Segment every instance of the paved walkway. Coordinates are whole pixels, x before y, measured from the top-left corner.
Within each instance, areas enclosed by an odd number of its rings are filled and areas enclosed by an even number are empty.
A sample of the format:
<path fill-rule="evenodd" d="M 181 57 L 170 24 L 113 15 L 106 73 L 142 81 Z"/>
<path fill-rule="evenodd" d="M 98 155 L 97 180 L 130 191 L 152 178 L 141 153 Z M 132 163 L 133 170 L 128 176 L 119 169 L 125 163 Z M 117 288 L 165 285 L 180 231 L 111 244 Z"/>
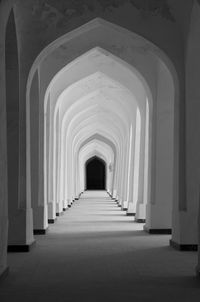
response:
<path fill-rule="evenodd" d="M 10 275 L 0 285 L 0 302 L 20 301 L 33 302 L 47 302 L 77 302 L 126 302 L 130 301 L 137 302 L 155 301 L 170 302 L 195 302 L 200 301 L 200 281 L 196 279 L 194 273 L 198 255 L 194 252 L 179 252 L 169 247 L 169 236 L 149 235 L 142 230 L 143 225 L 135 223 L 132 217 L 127 217 L 123 211 L 103 192 L 85 192 L 81 199 L 75 202 L 73 206 L 50 227 L 47 235 L 36 236 L 37 243 L 35 248 L 30 253 L 14 254 L 9 254 Z"/>

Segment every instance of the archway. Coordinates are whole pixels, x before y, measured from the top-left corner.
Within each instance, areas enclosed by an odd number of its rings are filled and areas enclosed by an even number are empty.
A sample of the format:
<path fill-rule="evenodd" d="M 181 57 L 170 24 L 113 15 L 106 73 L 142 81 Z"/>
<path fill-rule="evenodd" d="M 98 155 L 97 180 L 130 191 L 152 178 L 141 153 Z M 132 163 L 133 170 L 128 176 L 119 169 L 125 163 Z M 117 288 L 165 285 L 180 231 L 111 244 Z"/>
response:
<path fill-rule="evenodd" d="M 178 191 L 178 186 L 174 186 L 173 177 L 177 180 L 178 164 L 177 146 L 173 145 L 177 129 L 173 122 L 176 113 L 174 105 L 177 98 L 176 74 L 168 59 L 161 50 L 157 52 L 150 42 L 126 30 L 102 20 L 95 20 L 95 29 L 101 31 L 103 35 L 93 35 L 93 23 L 89 25 L 88 29 L 85 34 L 89 42 L 77 52 L 76 57 L 68 55 L 63 57 L 59 64 L 56 60 L 53 69 L 49 70 L 49 61 L 53 62 L 55 58 L 54 54 L 58 52 L 60 57 L 60 45 L 68 44 L 68 36 L 64 36 L 57 41 L 53 48 L 45 49 L 40 63 L 36 61 L 33 67 L 38 63 L 40 67 L 41 99 L 45 102 L 41 104 L 39 137 L 40 143 L 40 167 L 45 167 L 40 175 L 44 180 L 44 190 L 39 190 L 44 201 L 44 207 L 48 207 L 48 215 L 55 218 L 55 204 L 57 204 L 56 213 L 62 211 L 63 204 L 70 204 L 81 191 L 77 185 L 76 161 L 80 143 L 87 139 L 85 133 L 98 134 L 103 125 L 108 136 L 115 140 L 118 147 L 116 165 L 114 173 L 114 183 L 111 189 L 112 194 L 123 208 L 128 210 L 132 215 L 137 211 L 137 218 L 140 219 L 146 216 L 146 205 L 148 204 L 146 224 L 148 229 L 166 229 L 171 228 L 171 211 L 172 203 Z M 140 151 L 140 160 L 137 174 L 139 190 L 137 195 L 135 191 L 133 169 L 129 168 L 133 165 L 135 157 L 136 127 L 135 115 L 137 107 L 141 116 Z M 119 46 L 125 43 L 130 48 L 138 49 L 135 53 L 118 52 Z M 140 52 L 136 43 L 148 43 L 148 56 Z M 27 88 L 27 104 L 30 109 L 30 88 L 33 84 L 31 80 L 31 70 Z M 115 124 L 111 123 L 111 115 L 116 108 L 119 114 L 115 113 Z M 115 36 L 115 49 L 110 43 L 110 35 Z M 70 45 L 76 43 L 76 37 L 72 35 Z M 121 104 L 120 100 L 125 100 L 123 104 L 124 113 L 120 108 Z M 161 188 L 167 192 L 165 200 Z M 168 89 L 163 89 L 163 85 L 167 83 Z M 30 158 L 28 153 L 27 162 L 29 167 Z M 30 131 L 30 124 L 26 126 Z M 31 139 L 27 135 L 27 142 Z M 59 167 L 64 167 L 63 172 Z M 79 108 L 77 113 L 75 108 Z M 35 139 L 39 138 L 35 134 Z"/>
<path fill-rule="evenodd" d="M 106 165 L 104 161 L 98 157 L 96 155 L 88 160 L 87 161 L 85 165 L 86 179 L 86 189 L 89 190 L 105 190 L 106 176 Z"/>

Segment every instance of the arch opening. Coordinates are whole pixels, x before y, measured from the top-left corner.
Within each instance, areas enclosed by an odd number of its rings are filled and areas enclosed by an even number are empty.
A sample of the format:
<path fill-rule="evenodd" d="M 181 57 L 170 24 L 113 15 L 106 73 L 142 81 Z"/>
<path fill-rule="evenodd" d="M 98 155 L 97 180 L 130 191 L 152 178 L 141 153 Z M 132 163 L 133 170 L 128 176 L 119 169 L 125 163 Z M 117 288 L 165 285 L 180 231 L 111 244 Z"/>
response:
<path fill-rule="evenodd" d="M 85 165 L 86 181 L 86 182 L 85 186 L 86 190 L 104 190 L 107 188 L 105 187 L 106 181 L 106 164 L 104 160 L 96 156 L 93 157 L 89 159 L 88 159 Z"/>
<path fill-rule="evenodd" d="M 176 130 L 173 122 L 177 89 L 173 74 L 165 59 L 153 49 L 151 43 L 145 40 L 148 45 L 148 55 L 141 53 L 132 40 L 144 43 L 144 39 L 107 23 L 102 22 L 97 25 L 102 30 L 106 25 L 107 31 L 116 36 L 116 45 L 121 45 L 124 39 L 138 51 L 131 54 L 115 52 L 107 35 L 103 35 L 101 40 L 96 41 L 96 37 L 90 37 L 90 31 L 85 33 L 91 41 L 84 50 L 80 50 L 76 58 L 64 55 L 59 64 L 56 60 L 53 64 L 54 68 L 50 70 L 48 62 L 54 60 L 56 51 L 60 54 L 59 44 L 41 60 L 38 66 L 40 81 L 40 99 L 42 100 L 39 124 L 45 129 L 39 133 L 40 147 L 40 167 L 43 167 L 44 189 L 39 191 L 45 194 L 39 198 L 44 201 L 47 208 L 49 219 L 54 218 L 57 213 L 72 203 L 82 190 L 83 179 L 79 177 L 83 164 L 78 162 L 80 147 L 88 138 L 96 133 L 101 134 L 114 142 L 116 150 L 116 156 L 113 163 L 112 187 L 107 188 L 113 197 L 119 200 L 119 204 L 131 213 L 137 213 L 138 220 L 146 220 L 148 228 L 171 228 L 171 207 L 174 196 L 173 178 L 176 173 L 177 165 L 173 168 L 176 150 L 174 144 L 174 134 Z M 159 189 L 161 185 L 167 192 L 164 202 Z M 30 89 L 27 89 L 27 108 L 30 109 Z M 158 221 L 154 218 L 160 215 L 166 218 L 166 208 L 168 212 L 167 218 Z M 63 36 L 63 45 L 68 43 Z M 170 87 L 166 90 L 164 83 Z"/>

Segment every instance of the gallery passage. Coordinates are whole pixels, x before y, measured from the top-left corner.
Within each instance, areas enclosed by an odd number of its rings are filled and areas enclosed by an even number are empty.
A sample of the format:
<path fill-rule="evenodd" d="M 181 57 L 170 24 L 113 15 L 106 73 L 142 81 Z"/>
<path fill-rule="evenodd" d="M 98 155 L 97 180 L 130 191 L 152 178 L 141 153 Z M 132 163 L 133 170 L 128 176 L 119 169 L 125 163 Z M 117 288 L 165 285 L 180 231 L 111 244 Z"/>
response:
<path fill-rule="evenodd" d="M 0 57 L 1 143 L 1 177 L 0 227 L 3 239 L 0 249 L 0 273 L 4 270 L 7 251 L 29 249 L 35 241 L 34 234 L 45 234 L 48 226 L 86 190 L 95 189 L 105 190 L 132 219 L 139 223 L 144 223 L 144 229 L 151 233 L 172 234 L 171 245 L 182 248 L 197 247 L 197 229 L 198 195 L 200 177 L 198 159 L 198 131 L 194 133 L 194 129 L 199 129 L 198 107 L 199 87 L 194 79 L 200 69 L 197 58 L 199 50 L 199 4 L 195 0 L 185 6 L 191 15 L 186 22 L 184 13 L 180 15 L 175 3 L 164 12 L 145 7 L 145 14 L 130 0 L 120 2 L 116 7 L 113 2 L 100 11 L 99 1 L 94 1 L 94 10 L 84 11 L 84 18 L 76 11 L 66 11 L 55 0 L 49 1 L 51 5 L 34 6 L 34 1 L 11 1 L 1 0 L 0 5 L 0 40 L 2 53 Z M 168 18 L 172 12 L 175 18 Z M 187 43 L 187 52 L 183 51 Z"/>
<path fill-rule="evenodd" d="M 35 228 L 46 228 L 48 220 L 54 220 L 56 216 L 71 204 L 87 186 L 87 178 L 84 171 L 84 166 L 88 159 L 96 156 L 105 162 L 105 177 L 100 186 L 107 190 L 129 214 L 136 214 L 137 220 L 146 219 L 146 227 L 167 229 L 171 228 L 171 217 L 172 203 L 175 192 L 173 188 L 174 158 L 174 87 L 172 75 L 159 54 L 154 52 L 151 44 L 142 38 L 119 27 L 99 19 L 96 19 L 74 32 L 65 35 L 54 42 L 42 52 L 36 61 L 29 79 L 27 98 L 29 109 L 31 100 L 36 94 L 35 89 L 40 86 L 40 101 L 38 110 L 31 110 L 38 116 L 30 115 L 30 120 L 38 121 L 38 132 L 29 124 L 32 145 L 35 140 L 39 141 L 38 157 L 30 151 L 27 158 L 30 175 L 28 183 L 33 189 L 32 194 L 39 192 L 38 201 L 32 201 L 32 206 L 35 212 L 34 219 Z M 79 49 L 77 42 L 79 35 L 85 35 L 85 47 Z M 38 166 L 39 189 L 33 181 L 36 168 Z M 148 45 L 146 53 L 141 51 L 141 47 L 144 43 Z M 35 85 L 33 81 L 40 78 L 40 85 Z M 76 44 L 76 57 L 73 49 Z M 126 52 L 131 48 L 135 52 Z M 33 75 L 39 72 L 39 78 Z M 123 52 L 119 51 L 123 44 Z M 114 37 L 111 44 L 110 36 Z"/>

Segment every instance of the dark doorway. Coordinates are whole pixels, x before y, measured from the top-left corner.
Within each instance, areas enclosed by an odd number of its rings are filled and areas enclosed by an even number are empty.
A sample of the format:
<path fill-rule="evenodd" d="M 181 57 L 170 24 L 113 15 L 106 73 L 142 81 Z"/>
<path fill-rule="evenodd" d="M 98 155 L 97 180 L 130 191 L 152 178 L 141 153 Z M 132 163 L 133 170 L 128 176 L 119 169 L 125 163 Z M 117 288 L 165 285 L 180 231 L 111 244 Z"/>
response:
<path fill-rule="evenodd" d="M 101 159 L 95 156 L 95 157 L 90 158 L 86 163 L 85 167 L 86 173 L 86 190 L 105 190 L 106 169 L 106 165 L 105 162 Z"/>

